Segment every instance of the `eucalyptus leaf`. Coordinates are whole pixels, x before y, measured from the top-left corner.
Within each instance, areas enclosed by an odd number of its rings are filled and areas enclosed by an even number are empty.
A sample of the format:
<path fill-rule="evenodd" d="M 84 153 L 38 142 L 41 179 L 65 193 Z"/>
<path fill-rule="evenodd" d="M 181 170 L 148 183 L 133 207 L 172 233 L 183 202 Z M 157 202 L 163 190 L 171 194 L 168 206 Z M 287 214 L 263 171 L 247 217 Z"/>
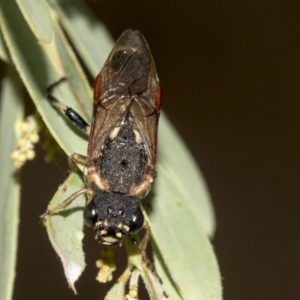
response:
<path fill-rule="evenodd" d="M 179 291 L 177 290 L 181 289 L 177 286 L 175 286 L 175 284 L 170 276 L 169 272 L 165 265 L 165 263 L 159 252 L 159 251 L 156 247 L 155 243 L 152 240 L 152 248 L 154 249 L 153 253 L 153 257 L 156 271 L 163 284 L 165 291 L 167 291 L 168 296 L 172 298 L 172 300 L 182 300 L 182 298 Z"/>
<path fill-rule="evenodd" d="M 46 0 L 16 0 L 17 3 L 25 19 L 33 32 L 39 41 L 42 42 L 48 43 L 51 41 L 53 33 L 51 19 L 49 10 L 48 5 Z"/>
<path fill-rule="evenodd" d="M 92 120 L 92 105 L 86 105 L 87 101 L 91 101 L 92 97 L 92 92 L 91 88 L 81 67 L 71 47 L 63 33 L 58 23 L 58 20 L 55 20 L 54 24 L 55 34 L 55 39 L 53 45 L 45 45 L 44 48 L 50 59 L 52 63 L 56 60 L 58 60 L 62 68 L 67 76 L 67 80 L 73 92 L 73 97 L 76 96 L 76 101 L 74 109 L 81 112 L 82 116 L 83 116 L 88 120 Z M 54 46 L 57 54 L 53 56 L 54 51 L 50 51 L 54 48 L 50 46 Z"/>
<path fill-rule="evenodd" d="M 215 300 L 222 299 L 221 279 L 217 262 L 210 242 L 202 226 L 199 226 L 199 219 L 187 204 L 189 200 L 177 185 L 163 165 L 159 164 L 157 168 L 158 177 L 155 183 L 153 192 L 154 196 L 151 200 L 151 204 L 152 210 L 149 216 L 149 221 L 151 228 L 154 241 L 173 280 L 173 283 L 179 287 L 178 291 L 183 297 L 183 299 L 196 299 Z"/>
<path fill-rule="evenodd" d="M 45 223 L 50 241 L 55 250 L 62 262 L 67 280 L 69 284 L 76 293 L 74 284 L 85 268 L 85 261 L 84 254 L 82 250 L 83 228 L 83 224 L 84 224 L 82 211 L 85 204 L 86 200 L 84 195 L 80 195 L 68 206 L 67 210 L 56 213 L 47 218 Z M 61 185 L 48 206 L 48 210 L 56 206 L 78 190 L 79 187 L 83 188 L 84 184 L 81 176 L 76 173 L 72 173 L 65 182 Z"/>
<path fill-rule="evenodd" d="M 82 153 L 86 153 L 86 138 L 73 128 L 59 113 L 55 111 L 46 98 L 46 87 L 62 76 L 55 71 L 54 67 L 58 68 L 64 72 L 64 62 L 72 66 L 68 68 L 69 81 L 57 89 L 56 94 L 57 97 L 62 97 L 66 103 L 73 107 L 88 119 L 88 110 L 82 109 L 82 105 L 71 91 L 69 86 L 71 85 L 76 94 L 83 94 L 86 80 L 79 66 L 77 61 L 73 63 L 76 55 L 72 55 L 70 47 L 65 45 L 66 40 L 60 38 L 62 34 L 56 31 L 55 38 L 48 46 L 41 46 L 37 44 L 34 36 L 22 17 L 19 10 L 14 1 L 3 0 L 0 9 L 0 17 L 1 27 L 13 61 L 16 66 L 25 85 L 36 105 L 47 126 L 62 148 L 69 154 L 73 152 L 73 148 Z M 82 262 L 78 258 L 77 252 L 83 249 L 79 248 L 76 252 L 72 251 L 67 257 L 62 257 L 63 249 L 59 249 L 58 253 L 63 261 L 64 266 L 68 266 L 67 260 L 74 262 L 76 275 L 70 275 L 67 269 L 65 270 L 69 283 L 74 282 L 79 273 L 77 265 L 82 266 Z M 66 236 L 66 244 L 72 245 L 74 237 L 71 233 Z M 78 222 L 77 214 L 71 214 L 67 221 L 71 222 L 74 221 Z M 63 64 L 58 58 L 57 51 L 65 58 Z M 77 184 L 79 188 L 78 182 L 72 183 L 72 176 L 69 185 L 72 186 Z M 85 98 L 89 99 L 89 92 L 87 89 Z M 49 231 L 49 236 L 56 234 Z M 57 242 L 56 250 L 60 247 Z M 73 83 L 77 80 L 78 84 Z M 54 220 L 60 220 L 55 217 Z M 50 51 L 51 47 L 54 51 Z"/>
<path fill-rule="evenodd" d="M 19 172 L 14 166 L 11 156 L 17 145 L 18 132 L 17 128 L 23 117 L 23 105 L 21 97 L 21 84 L 15 71 L 11 67 L 7 75 L 3 80 L 1 96 L 0 121 L 0 179 L 0 255 L 1 259 L 0 278 L 0 299 L 4 300 L 8 300 L 12 299 L 13 287 L 15 276 L 17 249 L 20 197 Z"/>
<path fill-rule="evenodd" d="M 214 211 L 206 183 L 194 159 L 181 138 L 165 115 L 163 113 L 160 119 L 158 138 L 158 162 L 168 173 L 177 189 L 186 195 L 184 205 L 189 207 L 192 213 L 195 214 L 197 220 L 202 226 L 205 231 L 209 236 L 213 236 L 215 229 L 215 218 Z"/>
<path fill-rule="evenodd" d="M 47 127 L 64 151 L 69 155 L 75 151 L 84 154 L 86 151 L 86 137 L 79 134 L 77 130 L 56 111 L 46 98 L 46 88 L 51 84 L 63 77 L 67 73 L 69 80 L 64 84 L 58 87 L 55 94 L 57 98 L 62 99 L 64 103 L 76 109 L 81 115 L 85 116 L 88 121 L 91 116 L 85 108 L 89 106 L 91 111 L 91 104 L 84 107 L 74 95 L 83 95 L 83 89 L 87 86 L 85 77 L 81 69 L 77 67 L 79 63 L 74 63 L 75 55 L 70 56 L 70 50 L 69 46 L 65 45 L 66 40 L 60 38 L 62 35 L 55 30 L 55 37 L 48 46 L 42 46 L 36 43 L 36 39 L 27 25 L 14 1 L 2 0 L 2 4 L 0 8 L 1 17 L 0 22 L 4 38 L 8 47 L 12 59 L 28 91 L 43 119 Z M 69 67 L 66 71 L 57 53 L 63 56 L 65 61 L 68 61 Z M 83 99 L 90 101 L 90 91 L 86 90 Z M 73 137 L 77 135 L 77 139 Z"/>
<path fill-rule="evenodd" d="M 10 61 L 9 60 L 9 57 L 5 43 L 3 39 L 2 33 L 0 30 L 0 59 L 6 62 Z"/>
<path fill-rule="evenodd" d="M 57 5 L 56 7 L 59 14 L 63 26 L 83 60 L 85 64 L 90 71 L 94 78 L 99 72 L 107 58 L 114 42 L 108 31 L 104 25 L 96 19 L 96 17 L 83 0 L 56 0 Z"/>

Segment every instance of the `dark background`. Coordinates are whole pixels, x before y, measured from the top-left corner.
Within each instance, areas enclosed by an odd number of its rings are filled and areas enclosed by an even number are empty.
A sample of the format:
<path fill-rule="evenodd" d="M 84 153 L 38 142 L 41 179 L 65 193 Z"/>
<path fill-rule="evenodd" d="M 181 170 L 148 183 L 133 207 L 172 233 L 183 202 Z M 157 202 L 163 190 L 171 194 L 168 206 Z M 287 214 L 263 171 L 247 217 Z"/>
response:
<path fill-rule="evenodd" d="M 225 300 L 265 300 L 300 299 L 300 284 L 299 280 L 300 260 L 299 230 L 300 226 L 299 158 L 300 146 L 299 138 L 300 78 L 300 3 L 295 1 L 158 1 L 105 0 L 88 2 L 116 39 L 127 28 L 140 29 L 146 37 L 155 59 L 163 90 L 163 108 L 180 133 L 195 157 L 205 177 L 211 193 L 217 216 L 217 231 L 213 242 L 220 266 L 223 279 Z M 102 299 L 101 293 L 108 288 L 95 282 L 96 269 L 93 264 L 99 255 L 99 245 L 93 241 L 93 234 L 89 230 L 84 241 L 88 267 L 77 285 L 79 295 L 75 297 L 67 286 L 61 266 L 48 241 L 45 231 L 38 223 L 38 217 L 45 209 L 48 201 L 64 178 L 64 167 L 43 164 L 43 152 L 35 161 L 26 165 L 22 174 L 23 192 L 19 242 L 19 255 L 14 299 Z"/>

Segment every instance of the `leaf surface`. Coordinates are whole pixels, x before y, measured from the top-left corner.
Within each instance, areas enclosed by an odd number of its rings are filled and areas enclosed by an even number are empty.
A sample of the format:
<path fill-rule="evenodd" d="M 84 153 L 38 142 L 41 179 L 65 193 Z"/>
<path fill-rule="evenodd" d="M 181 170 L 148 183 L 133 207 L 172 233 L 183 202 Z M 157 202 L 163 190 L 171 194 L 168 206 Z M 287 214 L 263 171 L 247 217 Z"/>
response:
<path fill-rule="evenodd" d="M 81 57 L 94 78 L 98 74 L 109 54 L 114 42 L 105 25 L 98 21 L 93 13 L 84 1 L 76 0 L 56 0 L 57 5 L 56 7 L 59 13 L 64 29 L 65 29 Z"/>
<path fill-rule="evenodd" d="M 83 228 L 83 215 L 82 211 L 86 201 L 84 195 L 80 195 L 71 203 L 65 211 L 56 213 L 46 219 L 46 226 L 49 238 L 55 250 L 62 262 L 67 280 L 72 289 L 75 290 L 74 284 L 85 268 L 85 258 L 82 250 Z M 76 173 L 72 173 L 65 182 L 61 185 L 48 206 L 48 210 L 55 207 L 74 193 L 78 191 L 79 187 L 84 188 L 84 184 L 81 175 Z"/>
<path fill-rule="evenodd" d="M 51 19 L 49 10 L 48 5 L 46 0 L 16 0 L 17 3 L 25 19 L 33 32 L 39 41 L 42 42 L 48 43 L 51 41 L 53 33 Z"/>
<path fill-rule="evenodd" d="M 0 57 L 3 61 L 8 62 L 9 60 L 9 58 L 6 46 L 4 41 L 3 38 L 1 31 L 0 32 Z"/>
<path fill-rule="evenodd" d="M 17 252 L 17 245 L 19 216 L 20 194 L 19 171 L 14 167 L 11 155 L 17 146 L 18 130 L 18 124 L 23 120 L 23 105 L 21 97 L 21 84 L 17 74 L 11 68 L 2 83 L 0 117 L 0 179 L 0 255 L 1 259 L 0 278 L 0 299 L 7 300 L 12 299 L 13 287 L 15 276 L 15 272 Z"/>
<path fill-rule="evenodd" d="M 7 0 L 3 0 L 4 4 L 0 6 L 0 21 L 3 34 L 13 61 L 20 75 L 36 106 L 47 126 L 62 148 L 70 155 L 75 148 L 79 153 L 85 154 L 86 150 L 86 137 L 81 134 L 58 113 L 51 105 L 46 98 L 46 89 L 50 84 L 59 79 L 67 72 L 69 76 L 69 81 L 57 89 L 56 96 L 63 99 L 65 103 L 73 107 L 89 120 L 91 111 L 85 107 L 75 95 L 80 95 L 81 99 L 90 100 L 90 90 L 88 90 L 86 80 L 72 51 L 66 40 L 62 35 L 59 28 L 56 23 L 55 37 L 50 44 L 46 46 L 37 44 L 35 37 L 25 22 L 15 2 Z M 81 243 L 77 241 L 76 251 L 68 251 L 67 245 L 75 245 L 73 231 L 55 230 L 55 223 L 60 224 L 60 219 L 53 215 L 53 221 L 46 226 L 51 229 L 48 232 L 49 236 L 63 263 L 68 281 L 71 285 L 77 279 L 80 274 L 84 264 L 81 260 L 84 256 Z M 70 215 L 68 219 L 69 224 L 77 223 L 76 232 L 76 237 L 82 238 L 83 234 L 82 229 L 83 224 L 81 211 Z M 68 180 L 68 185 L 75 189 L 76 185 L 79 190 L 83 182 L 81 176 L 72 175 Z M 56 194 L 51 205 L 61 199 Z M 58 243 L 65 238 L 65 244 Z M 63 56 L 63 61 L 59 58 Z M 73 272 L 69 271 L 73 268 Z"/>

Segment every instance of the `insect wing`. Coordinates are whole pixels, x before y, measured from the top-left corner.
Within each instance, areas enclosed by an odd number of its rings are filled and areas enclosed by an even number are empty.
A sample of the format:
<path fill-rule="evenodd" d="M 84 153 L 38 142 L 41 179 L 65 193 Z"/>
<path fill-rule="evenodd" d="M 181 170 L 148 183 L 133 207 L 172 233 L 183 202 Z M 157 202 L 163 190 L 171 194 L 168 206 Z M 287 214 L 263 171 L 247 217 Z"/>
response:
<path fill-rule="evenodd" d="M 102 70 L 95 80 L 94 89 L 94 113 L 88 149 L 88 156 L 90 160 L 98 159 L 101 155 L 101 148 L 106 137 L 113 128 L 120 126 L 128 114 L 129 109 L 145 145 L 151 162 L 154 168 L 156 160 L 157 127 L 161 102 L 161 95 L 159 81 L 156 72 L 155 65 L 148 46 L 142 34 L 138 31 L 128 30 L 124 32 L 116 43 Z"/>

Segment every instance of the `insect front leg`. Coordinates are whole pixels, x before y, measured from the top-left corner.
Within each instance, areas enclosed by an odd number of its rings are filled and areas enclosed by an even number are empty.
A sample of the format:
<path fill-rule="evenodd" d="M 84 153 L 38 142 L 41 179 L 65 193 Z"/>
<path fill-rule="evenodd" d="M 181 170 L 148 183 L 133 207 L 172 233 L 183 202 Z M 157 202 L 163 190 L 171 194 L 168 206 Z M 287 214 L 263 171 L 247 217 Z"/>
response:
<path fill-rule="evenodd" d="M 58 100 L 53 94 L 53 92 L 58 85 L 67 80 L 67 79 L 68 78 L 64 77 L 59 80 L 51 85 L 47 88 L 47 99 L 51 101 L 52 105 L 64 112 L 64 113 L 69 120 L 78 128 L 82 131 L 89 135 L 90 131 L 90 126 L 75 110 L 70 107 L 67 106 L 63 103 Z"/>
<path fill-rule="evenodd" d="M 87 161 L 87 157 L 76 153 L 74 153 L 68 157 L 68 161 L 69 165 L 71 171 L 74 171 L 76 168 L 76 164 L 86 165 Z"/>
<path fill-rule="evenodd" d="M 139 245 L 139 250 L 140 248 L 142 258 L 142 262 L 153 274 L 161 283 L 162 281 L 160 277 L 157 273 L 154 265 L 149 259 L 147 255 L 146 250 L 148 243 L 150 239 L 151 230 L 148 222 L 145 221 L 143 227 L 145 230 L 145 234 Z"/>
<path fill-rule="evenodd" d="M 71 195 L 71 196 L 55 207 L 46 211 L 44 214 L 40 216 L 41 221 L 44 222 L 44 221 L 48 216 L 53 214 L 54 213 L 58 211 L 64 210 L 80 195 L 84 193 L 88 193 L 89 191 L 90 190 L 86 188 L 81 190 L 80 190 Z"/>
<path fill-rule="evenodd" d="M 148 260 L 146 253 L 146 249 L 150 238 L 150 234 L 151 232 L 149 224 L 145 220 L 143 227 L 145 229 L 145 233 L 142 240 L 141 241 L 139 245 L 139 248 L 141 252 L 142 256 L 144 260 Z"/>

